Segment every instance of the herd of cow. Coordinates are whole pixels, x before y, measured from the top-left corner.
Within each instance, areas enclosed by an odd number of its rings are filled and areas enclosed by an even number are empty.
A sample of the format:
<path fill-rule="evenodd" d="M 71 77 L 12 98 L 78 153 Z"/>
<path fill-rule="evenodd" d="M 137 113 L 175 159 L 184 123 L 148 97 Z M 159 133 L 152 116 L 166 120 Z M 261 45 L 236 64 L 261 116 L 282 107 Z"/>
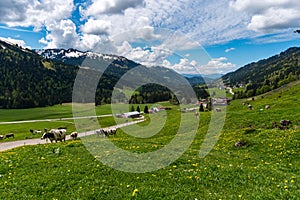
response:
<path fill-rule="evenodd" d="M 66 140 L 66 129 L 51 129 L 50 131 L 46 131 L 42 136 L 41 138 L 42 140 L 44 139 L 48 140 L 48 138 L 51 142 L 51 144 L 54 140 L 55 142 L 59 141 L 61 142 Z M 115 135 L 117 131 L 117 129 L 115 128 L 103 128 L 99 130 L 97 130 L 94 132 L 98 135 L 101 135 L 107 137 L 110 135 Z M 75 139 L 78 137 L 78 132 L 73 132 L 70 134 L 70 138 L 74 140 Z"/>
<path fill-rule="evenodd" d="M 103 128 L 99 130 L 96 130 L 96 134 L 99 135 L 101 135 L 107 137 L 110 135 L 115 135 L 117 131 L 117 129 L 115 128 Z"/>
<path fill-rule="evenodd" d="M 45 127 L 43 135 L 42 132 L 43 131 L 38 130 L 30 129 L 30 131 L 32 134 L 42 134 L 41 138 L 41 140 L 47 139 L 46 140 L 46 141 L 50 140 L 51 144 L 54 140 L 56 142 L 60 141 L 61 142 L 66 140 L 66 130 L 65 128 L 51 129 L 49 132 Z M 98 135 L 101 135 L 105 137 L 107 137 L 110 135 L 115 135 L 117 131 L 117 129 L 115 128 L 104 128 L 97 130 L 94 132 Z M 9 133 L 5 135 L 0 135 L 0 140 L 6 139 L 9 138 L 14 138 L 14 133 Z M 73 132 L 70 134 L 70 138 L 74 140 L 77 139 L 78 135 L 78 132 Z"/>

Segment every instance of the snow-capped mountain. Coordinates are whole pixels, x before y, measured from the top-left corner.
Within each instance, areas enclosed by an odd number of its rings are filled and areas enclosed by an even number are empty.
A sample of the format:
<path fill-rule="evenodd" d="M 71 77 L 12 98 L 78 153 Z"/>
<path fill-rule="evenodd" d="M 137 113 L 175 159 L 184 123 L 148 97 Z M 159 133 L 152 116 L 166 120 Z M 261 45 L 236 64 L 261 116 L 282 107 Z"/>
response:
<path fill-rule="evenodd" d="M 79 66 L 86 68 L 96 69 L 102 71 L 108 70 L 111 74 L 124 74 L 128 70 L 140 65 L 122 56 L 111 55 L 91 52 L 89 51 L 84 52 L 79 50 L 73 49 L 67 49 L 69 50 L 61 49 L 46 49 L 44 50 L 36 50 L 34 51 L 45 58 L 56 60 L 63 62 L 67 64 Z"/>
<path fill-rule="evenodd" d="M 69 50 L 61 49 L 45 49 L 41 50 L 35 50 L 36 52 L 37 53 L 42 56 L 49 59 L 54 59 L 62 61 L 65 61 L 69 59 L 80 58 L 100 59 L 102 60 L 109 61 L 117 60 L 118 61 L 125 61 L 127 60 L 125 57 L 113 55 L 104 54 L 91 52 L 89 51 L 84 52 L 76 49 L 67 49 Z"/>

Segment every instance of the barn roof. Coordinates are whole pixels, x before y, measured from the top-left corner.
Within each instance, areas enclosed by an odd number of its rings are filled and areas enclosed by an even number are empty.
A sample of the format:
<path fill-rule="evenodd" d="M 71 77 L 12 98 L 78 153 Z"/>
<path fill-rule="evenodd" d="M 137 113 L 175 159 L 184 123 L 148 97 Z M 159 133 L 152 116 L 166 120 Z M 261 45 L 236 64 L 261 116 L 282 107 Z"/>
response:
<path fill-rule="evenodd" d="M 132 111 L 132 112 L 123 113 L 124 116 L 128 117 L 133 116 L 140 115 L 140 112 L 136 111 Z"/>

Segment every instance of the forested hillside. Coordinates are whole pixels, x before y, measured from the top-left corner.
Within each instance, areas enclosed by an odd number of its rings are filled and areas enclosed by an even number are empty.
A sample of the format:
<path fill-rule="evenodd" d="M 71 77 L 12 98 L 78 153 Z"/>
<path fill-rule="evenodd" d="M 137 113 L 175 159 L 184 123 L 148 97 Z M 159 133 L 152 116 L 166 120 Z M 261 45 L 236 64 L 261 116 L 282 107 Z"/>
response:
<path fill-rule="evenodd" d="M 246 89 L 243 91 L 239 91 L 235 94 L 234 98 L 242 98 L 249 97 L 261 94 L 277 88 L 288 83 L 299 79 L 300 71 L 300 48 L 294 47 L 279 54 L 269 58 L 253 63 L 247 65 L 241 68 L 234 72 L 227 74 L 222 77 L 225 84 L 238 87 L 242 85 Z"/>
<path fill-rule="evenodd" d="M 66 64 L 45 59 L 30 50 L 26 49 L 0 41 L 0 106 L 3 108 L 20 108 L 39 107 L 58 104 L 71 101 L 71 91 L 76 74 L 79 68 L 75 66 L 67 65 Z"/>

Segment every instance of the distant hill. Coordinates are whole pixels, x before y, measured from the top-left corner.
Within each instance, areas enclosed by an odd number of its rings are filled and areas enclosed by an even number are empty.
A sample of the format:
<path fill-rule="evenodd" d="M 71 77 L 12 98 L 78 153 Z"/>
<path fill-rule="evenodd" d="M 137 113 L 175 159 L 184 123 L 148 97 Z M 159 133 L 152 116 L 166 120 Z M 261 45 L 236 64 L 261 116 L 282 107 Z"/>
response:
<path fill-rule="evenodd" d="M 190 83 L 192 85 L 200 85 L 205 84 L 207 80 L 204 79 L 202 75 L 194 74 L 182 74 Z"/>
<path fill-rule="evenodd" d="M 244 91 L 240 91 L 235 94 L 234 98 L 242 98 L 249 97 L 265 93 L 286 84 L 299 79 L 300 71 L 300 48 L 296 47 L 293 47 L 279 54 L 263 60 L 249 64 L 233 72 L 227 74 L 222 77 L 224 84 L 237 87 L 242 86 L 246 87 Z"/>

